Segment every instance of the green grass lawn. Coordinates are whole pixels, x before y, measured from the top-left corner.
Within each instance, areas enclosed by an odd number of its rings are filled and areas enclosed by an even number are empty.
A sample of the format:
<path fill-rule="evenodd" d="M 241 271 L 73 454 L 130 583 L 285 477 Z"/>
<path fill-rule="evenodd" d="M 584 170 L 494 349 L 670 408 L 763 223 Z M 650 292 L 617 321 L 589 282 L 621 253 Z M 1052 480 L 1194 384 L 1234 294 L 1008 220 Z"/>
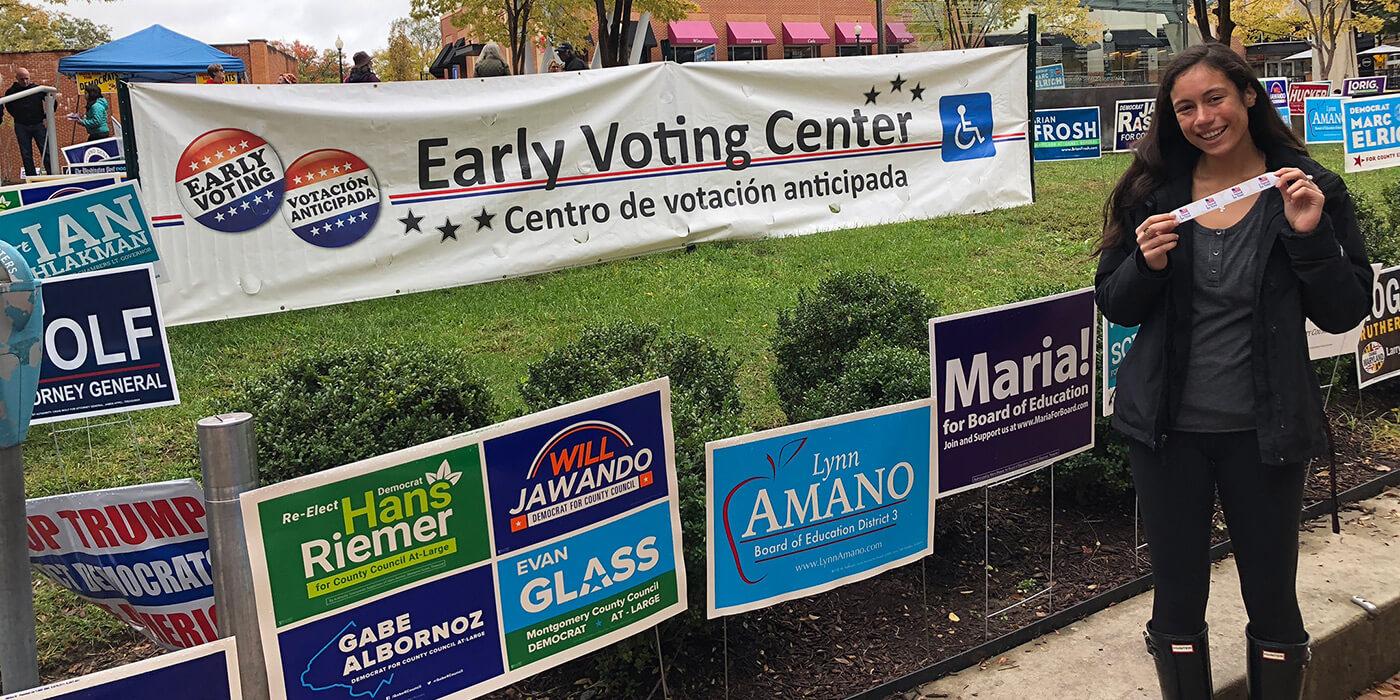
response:
<path fill-rule="evenodd" d="M 741 364 L 741 390 L 753 428 L 771 427 L 785 422 L 769 379 L 773 361 L 768 349 L 778 309 L 794 303 L 798 292 L 837 270 L 873 270 L 905 278 L 925 288 L 947 314 L 1012 301 L 1017 288 L 1032 284 L 1091 285 L 1094 262 L 1087 253 L 1100 228 L 1100 210 L 1114 181 L 1128 164 L 1126 155 L 1110 155 L 1098 160 L 1038 165 L 1038 203 L 1011 210 L 849 230 L 779 240 L 703 245 L 694 251 L 660 254 L 529 278 L 304 311 L 174 328 L 169 332 L 183 405 L 129 414 L 131 422 L 56 434 L 52 425 L 32 429 L 26 450 L 28 492 L 30 497 L 199 475 L 195 421 L 220 409 L 229 390 L 282 357 L 309 347 L 342 347 L 396 341 L 432 348 L 466 349 L 508 413 L 523 411 L 515 386 L 529 362 L 592 325 L 619 319 L 659 320 L 732 349 Z M 46 678 L 60 677 L 83 658 L 105 659 L 135 638 L 91 606 L 83 606 L 56 586 L 39 586 L 40 647 Z M 1348 186 L 1377 198 L 1382 187 L 1400 178 L 1400 169 L 1348 176 Z M 1341 171 L 1340 147 L 1322 147 L 1315 153 L 1326 167 Z"/>

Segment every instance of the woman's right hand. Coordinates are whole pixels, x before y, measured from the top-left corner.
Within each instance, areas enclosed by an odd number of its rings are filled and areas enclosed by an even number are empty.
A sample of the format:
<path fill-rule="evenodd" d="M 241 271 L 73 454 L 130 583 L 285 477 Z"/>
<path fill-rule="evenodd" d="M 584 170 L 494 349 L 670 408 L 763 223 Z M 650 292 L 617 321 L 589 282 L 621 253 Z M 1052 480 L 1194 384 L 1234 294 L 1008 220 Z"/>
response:
<path fill-rule="evenodd" d="M 1176 247 L 1179 236 L 1174 232 L 1177 225 L 1174 215 L 1169 213 L 1151 216 L 1136 228 L 1136 233 L 1138 246 L 1149 269 L 1159 272 L 1166 269 L 1168 262 L 1168 253 Z"/>

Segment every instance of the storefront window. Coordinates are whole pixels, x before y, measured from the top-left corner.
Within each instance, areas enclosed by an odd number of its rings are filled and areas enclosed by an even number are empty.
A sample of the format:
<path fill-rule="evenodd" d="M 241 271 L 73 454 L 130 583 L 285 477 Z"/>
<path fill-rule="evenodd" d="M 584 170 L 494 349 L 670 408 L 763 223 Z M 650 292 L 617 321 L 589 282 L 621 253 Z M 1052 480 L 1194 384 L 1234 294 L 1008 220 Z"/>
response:
<path fill-rule="evenodd" d="M 859 45 L 841 45 L 836 47 L 836 56 L 859 56 L 870 55 L 870 45 L 865 44 Z"/>
<path fill-rule="evenodd" d="M 758 45 L 760 46 L 732 46 L 728 48 L 728 60 L 734 61 L 751 60 L 762 60 L 766 58 L 766 46 Z"/>
<path fill-rule="evenodd" d="M 695 55 L 696 47 L 690 46 L 683 46 L 673 48 L 673 56 L 671 60 L 678 63 L 684 63 L 693 62 Z"/>
<path fill-rule="evenodd" d="M 802 46 L 784 46 L 784 59 L 814 58 L 819 56 L 817 49 L 819 48 L 814 45 L 806 45 Z"/>

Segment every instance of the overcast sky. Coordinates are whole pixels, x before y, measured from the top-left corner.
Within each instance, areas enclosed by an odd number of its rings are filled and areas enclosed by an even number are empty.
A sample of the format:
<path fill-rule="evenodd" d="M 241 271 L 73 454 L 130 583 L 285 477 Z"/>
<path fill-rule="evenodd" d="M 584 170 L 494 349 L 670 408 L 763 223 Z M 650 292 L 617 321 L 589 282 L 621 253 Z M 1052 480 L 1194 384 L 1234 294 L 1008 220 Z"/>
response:
<path fill-rule="evenodd" d="M 333 48 L 336 36 L 343 38 L 347 55 L 356 50 L 371 50 L 385 46 L 391 20 L 409 14 L 410 0 L 116 0 L 112 2 L 90 2 L 72 0 L 66 5 L 55 9 L 111 26 L 113 38 L 119 38 L 156 23 L 208 43 L 240 43 L 249 39 L 300 40 L 320 48 Z"/>

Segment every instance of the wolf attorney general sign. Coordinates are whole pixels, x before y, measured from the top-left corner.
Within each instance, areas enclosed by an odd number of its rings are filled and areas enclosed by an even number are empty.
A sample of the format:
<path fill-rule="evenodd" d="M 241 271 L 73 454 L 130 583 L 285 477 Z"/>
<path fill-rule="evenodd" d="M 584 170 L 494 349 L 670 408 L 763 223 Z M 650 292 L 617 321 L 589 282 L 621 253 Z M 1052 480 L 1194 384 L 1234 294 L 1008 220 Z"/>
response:
<path fill-rule="evenodd" d="M 170 273 L 161 290 L 173 324 L 252 315 L 491 281 L 715 241 L 798 235 L 1022 205 L 1031 202 L 1025 47 L 786 62 L 655 63 L 579 73 L 519 76 L 508 82 L 456 81 L 362 85 L 132 85 L 143 189 L 156 220 L 183 222 L 156 230 Z M 538 109 L 542 103 L 570 104 L 574 109 Z"/>
<path fill-rule="evenodd" d="M 923 400 L 707 443 L 708 614 L 711 618 L 753 610 L 835 588 L 916 560 L 932 551 L 933 523 L 929 401 Z"/>
<path fill-rule="evenodd" d="M 601 647 L 685 610 L 685 589 L 669 406 L 669 382 L 663 379 L 494 426 L 261 489 L 243 496 L 261 628 L 273 697 L 324 700 L 369 697 L 475 697 Z"/>
<path fill-rule="evenodd" d="M 1029 301 L 934 319 L 930 322 L 932 391 L 937 410 L 934 426 L 939 498 L 1034 470 L 1092 447 L 1094 441 L 1095 313 L 1092 288 Z"/>

